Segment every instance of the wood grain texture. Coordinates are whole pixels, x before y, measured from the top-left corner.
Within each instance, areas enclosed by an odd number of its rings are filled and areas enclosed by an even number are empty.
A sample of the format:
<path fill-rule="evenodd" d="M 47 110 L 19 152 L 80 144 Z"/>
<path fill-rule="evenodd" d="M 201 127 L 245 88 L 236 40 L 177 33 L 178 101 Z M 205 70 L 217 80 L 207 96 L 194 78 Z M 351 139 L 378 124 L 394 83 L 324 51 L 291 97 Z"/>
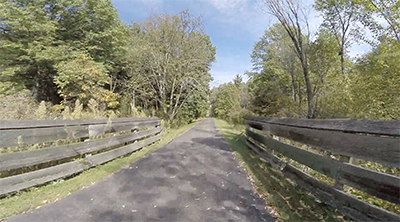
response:
<path fill-rule="evenodd" d="M 105 134 L 107 133 L 125 131 L 137 129 L 147 127 L 154 127 L 160 124 L 159 120 L 152 120 L 148 121 L 141 121 L 122 123 L 101 124 L 95 125 L 89 125 L 88 129 L 89 131 L 89 137 L 92 137 Z"/>
<path fill-rule="evenodd" d="M 58 147 L 42 149 L 38 150 L 26 151 L 12 153 L 6 154 L 0 154 L 0 172 L 19 169 L 21 168 L 30 167 L 41 164 L 46 163 L 53 161 L 80 156 L 72 147 L 74 145 L 67 145 Z M 75 146 L 80 144 L 74 144 Z"/>
<path fill-rule="evenodd" d="M 52 167 L 15 176 L 3 178 L 0 179 L 0 196 L 10 193 L 25 189 L 31 187 L 39 185 L 44 184 L 51 181 L 69 176 L 83 171 L 85 168 L 82 164 L 77 161 L 67 163 L 63 164 Z"/>
<path fill-rule="evenodd" d="M 246 145 L 251 149 L 258 154 L 260 158 L 268 162 L 275 168 L 283 169 L 285 166 L 286 164 L 287 163 L 272 153 L 262 148 L 248 139 L 246 141 Z"/>
<path fill-rule="evenodd" d="M 394 167 L 400 167 L 400 138 L 384 137 L 371 136 L 367 135 L 352 134 L 336 131 L 320 130 L 287 126 L 250 121 L 246 122 L 252 127 L 260 130 L 260 128 L 267 133 L 320 148 L 321 149 L 329 151 L 335 154 L 339 154 L 354 157 L 379 163 Z"/>
<path fill-rule="evenodd" d="M 268 133 L 289 139 L 326 150 L 330 151 L 336 154 L 345 155 L 380 163 L 394 167 L 400 167 L 400 138 L 382 137 L 355 134 L 351 134 L 335 131 L 317 130 L 270 124 L 263 124 L 263 130 Z"/>
<path fill-rule="evenodd" d="M 106 124 L 90 125 L 85 124 L 79 125 L 71 125 L 51 127 L 32 128 L 16 129 L 0 129 L 0 148 L 11 147 L 21 145 L 21 141 L 25 145 L 35 144 L 56 141 L 54 140 L 64 139 L 85 138 L 100 135 L 111 132 L 115 132 L 146 127 L 154 127 L 160 125 L 160 120 L 156 119 L 145 119 L 141 120 L 131 119 L 131 122 L 124 122 L 120 123 L 117 121 L 126 121 L 129 119 L 118 119 L 114 122 Z"/>
<path fill-rule="evenodd" d="M 382 199 L 398 204 L 400 204 L 400 178 L 395 176 L 374 171 L 346 163 L 343 163 L 343 165 L 339 172 L 339 174 L 337 178 L 339 183 L 348 185 Z"/>
<path fill-rule="evenodd" d="M 55 147 L 51 147 L 44 149 L 11 153 L 5 154 L 0 155 L 0 171 L 13 170 L 25 167 L 29 167 L 58 160 L 80 156 L 86 154 L 100 151 L 110 147 L 122 145 L 126 143 L 159 133 L 161 130 L 161 128 L 150 129 L 152 130 L 141 131 L 124 135 L 90 141 L 79 143 L 71 144 Z"/>
<path fill-rule="evenodd" d="M 33 128 L 29 129 L 2 130 L 0 132 L 0 147 L 11 147 L 21 145 L 20 141 L 22 141 L 23 145 L 36 144 L 41 143 L 50 142 L 61 139 L 66 139 L 85 138 L 89 136 L 88 130 L 88 126 L 66 126 L 68 127 L 63 127 L 41 128 L 37 129 Z"/>
<path fill-rule="evenodd" d="M 111 138 L 111 139 L 102 143 L 94 143 L 97 145 L 86 146 L 82 146 L 75 148 L 75 151 L 82 155 L 85 154 L 96 152 L 100 151 L 108 147 L 119 145 L 126 142 L 130 142 L 135 140 L 139 140 L 144 138 L 158 133 L 161 132 L 161 128 L 157 128 L 149 130 L 136 132 L 126 135 Z M 97 140 L 93 141 L 94 142 Z"/>
<path fill-rule="evenodd" d="M 153 118 L 120 118 L 114 119 L 108 120 L 110 119 L 90 119 L 68 120 L 0 120 L 0 130 L 15 129 L 43 128 L 55 127 L 74 126 L 96 125 L 99 124 L 106 124 L 110 121 L 114 123 L 139 122 L 156 120 L 160 121 L 160 119 L 151 117 Z"/>
<path fill-rule="evenodd" d="M 161 138 L 161 135 L 156 135 L 156 136 L 146 139 L 142 141 L 125 146 L 92 156 L 87 156 L 85 159 L 86 163 L 91 167 L 93 167 L 102 164 L 119 157 L 124 156 L 142 148 L 150 144 L 155 142 Z"/>
<path fill-rule="evenodd" d="M 128 154 L 144 147 L 159 140 L 161 138 L 161 134 L 156 135 L 138 142 L 115 149 L 102 153 L 96 155 L 90 156 L 85 157 L 84 164 L 77 161 L 70 162 L 47 168 L 31 172 L 9 177 L 4 178 L 0 178 L 0 196 L 1 196 L 35 186 L 44 184 L 51 181 L 62 178 L 67 177 L 72 175 L 83 171 L 91 167 L 96 166 L 114 159 Z M 143 131 L 147 134 L 152 135 L 159 132 L 160 128 L 147 131 Z M 140 135 L 139 132 L 135 135 Z"/>
<path fill-rule="evenodd" d="M 353 197 L 322 182 L 321 182 L 302 172 L 289 164 L 284 168 L 283 172 L 287 177 L 292 179 L 296 181 L 299 185 L 307 189 L 317 197 L 326 203 L 338 209 L 343 213 L 357 221 L 400 221 L 400 216 L 375 206 L 369 204 L 365 202 Z"/>
<path fill-rule="evenodd" d="M 339 161 L 310 152 L 287 144 L 282 143 L 271 138 L 267 138 L 262 135 L 247 129 L 246 132 L 247 136 L 266 146 L 268 148 L 276 151 L 286 156 L 287 157 L 292 159 L 313 169 L 316 171 L 334 179 L 336 176 L 341 165 Z"/>
<path fill-rule="evenodd" d="M 347 194 L 313 178 L 309 175 L 297 169 L 289 164 L 282 165 L 281 172 L 287 177 L 294 180 L 299 185 L 313 193 L 316 197 L 329 205 L 338 209 L 343 213 L 357 221 L 400 221 L 400 216 L 387 211 L 350 196 Z M 270 158 L 268 152 L 254 143 L 248 143 L 253 150 L 260 154 L 267 154 L 259 156 L 269 163 L 272 159 L 276 164 L 276 158 Z"/>
<path fill-rule="evenodd" d="M 350 164 L 337 161 L 327 157 L 323 157 L 295 147 L 281 143 L 273 139 L 265 137 L 262 135 L 247 129 L 246 134 L 251 138 L 259 142 L 269 148 L 273 149 L 290 158 L 334 179 L 336 179 L 338 183 L 348 185 L 385 200 L 398 204 L 400 203 L 400 178 L 395 176 L 370 170 Z M 326 170 L 330 167 L 330 171 Z"/>
<path fill-rule="evenodd" d="M 290 126 L 305 128 L 325 130 L 346 132 L 351 133 L 376 134 L 374 135 L 400 136 L 400 121 L 398 120 L 387 121 L 373 120 L 366 120 L 344 119 L 301 119 L 279 118 L 255 117 L 247 117 L 246 120 L 255 121 L 279 125 Z"/>

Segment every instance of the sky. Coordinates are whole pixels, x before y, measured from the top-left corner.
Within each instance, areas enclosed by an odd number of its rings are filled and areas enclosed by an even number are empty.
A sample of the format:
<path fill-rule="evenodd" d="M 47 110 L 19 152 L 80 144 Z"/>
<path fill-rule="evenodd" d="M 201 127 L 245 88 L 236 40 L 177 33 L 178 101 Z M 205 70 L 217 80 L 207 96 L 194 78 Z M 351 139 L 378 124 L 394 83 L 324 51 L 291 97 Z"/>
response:
<path fill-rule="evenodd" d="M 121 19 L 128 24 L 145 20 L 155 13 L 160 13 L 177 14 L 182 11 L 187 10 L 194 16 L 201 16 L 206 34 L 209 35 L 212 43 L 217 49 L 216 60 L 213 64 L 210 72 L 214 79 L 211 85 L 211 87 L 226 83 L 231 81 L 235 75 L 240 74 L 246 81 L 245 71 L 251 71 L 252 67 L 250 56 L 254 45 L 268 28 L 277 22 L 273 17 L 266 12 L 261 0 L 111 0 L 118 12 Z M 304 7 L 308 8 L 310 28 L 313 33 L 317 31 L 322 19 L 317 12 L 312 9 L 313 0 L 304 0 Z M 349 55 L 353 57 L 364 53 L 370 49 L 365 45 L 354 45 L 350 49 Z"/>

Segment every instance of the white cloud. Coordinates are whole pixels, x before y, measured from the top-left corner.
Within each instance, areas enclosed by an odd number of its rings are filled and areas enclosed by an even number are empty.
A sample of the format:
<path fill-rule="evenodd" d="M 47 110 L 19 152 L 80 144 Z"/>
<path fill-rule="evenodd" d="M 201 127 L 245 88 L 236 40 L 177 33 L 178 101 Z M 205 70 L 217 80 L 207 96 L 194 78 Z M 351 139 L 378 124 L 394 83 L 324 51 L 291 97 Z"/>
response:
<path fill-rule="evenodd" d="M 232 80 L 237 74 L 241 75 L 246 82 L 248 78 L 244 74 L 245 71 L 250 70 L 252 66 L 249 58 L 246 54 L 236 55 L 217 55 L 216 62 L 214 63 L 211 71 L 210 72 L 214 79 L 214 80 L 211 84 L 212 87 L 215 86 L 232 81 Z"/>
<path fill-rule="evenodd" d="M 204 13 L 208 16 L 206 17 L 211 17 L 221 23 L 231 26 L 236 27 L 230 30 L 240 30 L 250 34 L 254 37 L 258 38 L 262 35 L 264 31 L 271 23 L 268 15 L 261 10 L 259 6 L 258 0 L 196 0 L 202 3 L 206 3 L 218 11 L 218 13 L 212 14 L 212 10 Z M 236 32 L 231 34 L 236 35 Z"/>
<path fill-rule="evenodd" d="M 125 19 L 129 22 L 129 19 L 135 15 L 137 19 L 144 19 L 151 14 L 152 10 L 162 12 L 177 13 L 181 10 L 189 9 L 191 13 L 202 16 L 208 33 L 212 41 L 217 47 L 216 61 L 213 65 L 211 72 L 214 79 L 212 86 L 214 86 L 231 81 L 236 74 L 242 74 L 247 70 L 251 70 L 252 66 L 249 55 L 251 52 L 253 44 L 263 35 L 264 31 L 278 21 L 273 16 L 267 13 L 263 4 L 263 0 L 112 0 L 113 3 L 121 3 L 118 10 L 124 14 Z M 312 7 L 314 0 L 301 0 L 308 13 L 309 22 L 312 34 L 315 34 L 323 20 Z M 349 55 L 353 57 L 366 52 L 369 48 L 364 45 L 355 45 L 349 49 Z"/>
<path fill-rule="evenodd" d="M 213 6 L 222 13 L 227 14 L 237 11 L 238 11 L 244 7 L 248 4 L 249 0 L 199 0 L 199 1 L 208 3 L 209 4 Z"/>
<path fill-rule="evenodd" d="M 206 6 L 201 12 L 206 18 L 211 18 L 211 21 L 217 21 L 220 23 L 235 27 L 235 29 L 248 33 L 257 38 L 261 36 L 266 28 L 271 25 L 270 16 L 268 15 L 260 9 L 261 4 L 259 2 L 263 0 L 111 0 L 115 3 L 119 2 L 124 4 L 126 6 L 133 7 L 138 4 L 150 11 L 154 10 L 159 11 L 164 11 L 164 8 L 173 5 L 184 5 L 196 13 L 196 9 L 192 7 L 198 3 L 201 5 Z M 236 36 L 236 33 L 232 34 Z M 210 10 L 211 8 L 215 10 Z"/>
<path fill-rule="evenodd" d="M 273 15 L 268 14 L 263 2 L 263 0 L 198 0 L 196 1 L 208 3 L 221 13 L 218 15 L 214 15 L 214 18 L 226 24 L 231 25 L 237 26 L 238 29 L 241 29 L 249 33 L 255 37 L 261 37 L 267 28 L 278 22 Z M 309 23 L 312 34 L 316 33 L 322 21 L 322 19 L 319 15 L 312 7 L 314 0 L 300 0 L 301 4 L 305 9 L 305 13 L 308 15 Z"/>

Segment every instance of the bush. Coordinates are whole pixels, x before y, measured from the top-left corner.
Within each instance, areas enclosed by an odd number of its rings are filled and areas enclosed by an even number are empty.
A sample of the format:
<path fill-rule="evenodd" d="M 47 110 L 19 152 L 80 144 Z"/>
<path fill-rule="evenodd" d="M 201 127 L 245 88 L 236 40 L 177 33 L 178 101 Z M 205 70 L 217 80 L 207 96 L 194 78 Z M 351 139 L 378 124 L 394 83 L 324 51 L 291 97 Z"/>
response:
<path fill-rule="evenodd" d="M 37 119 L 36 115 L 36 111 L 39 105 L 33 97 L 30 91 L 24 90 L 11 95 L 0 95 L 0 119 L 4 120 L 9 119 L 26 119 L 30 120 Z"/>
<path fill-rule="evenodd" d="M 83 106 L 79 99 L 75 100 L 74 106 L 70 106 L 63 104 L 52 105 L 51 103 L 42 101 L 40 103 L 35 100 L 31 92 L 26 90 L 9 95 L 0 95 L 0 120 L 33 120 L 56 119 L 77 119 L 84 118 L 82 119 L 103 118 L 116 118 L 121 116 L 119 111 L 107 110 L 106 106 L 102 103 L 98 103 L 95 99 L 91 99 L 87 107 Z M 144 114 L 135 110 L 134 117 L 144 117 Z"/>
<path fill-rule="evenodd" d="M 250 116 L 255 115 L 252 112 L 247 109 L 243 108 L 238 109 L 240 110 L 234 110 L 236 109 L 231 110 L 229 114 L 228 121 L 234 124 L 244 124 L 244 120 L 246 116 Z"/>

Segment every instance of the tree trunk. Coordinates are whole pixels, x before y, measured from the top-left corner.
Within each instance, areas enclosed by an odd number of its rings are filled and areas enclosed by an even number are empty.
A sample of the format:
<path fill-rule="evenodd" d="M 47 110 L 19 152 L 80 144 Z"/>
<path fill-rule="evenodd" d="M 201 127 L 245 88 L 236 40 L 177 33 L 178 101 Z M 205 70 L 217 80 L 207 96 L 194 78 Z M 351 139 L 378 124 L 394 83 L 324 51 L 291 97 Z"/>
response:
<path fill-rule="evenodd" d="M 339 50 L 341 50 L 340 54 L 341 60 L 341 71 L 343 75 L 344 73 L 344 68 L 345 70 L 344 65 L 344 47 L 342 42 L 341 49 Z"/>
<path fill-rule="evenodd" d="M 297 89 L 295 88 L 297 88 L 294 75 L 294 71 L 292 70 L 290 70 L 291 79 L 292 85 L 292 93 L 293 99 L 296 103 L 297 99 L 297 91 L 296 93 Z"/>
<path fill-rule="evenodd" d="M 299 81 L 297 81 L 297 86 L 298 86 L 297 90 L 298 96 L 298 106 L 301 107 L 302 103 L 303 97 L 301 89 L 301 82 Z"/>
<path fill-rule="evenodd" d="M 132 96 L 131 105 L 131 114 L 135 109 L 135 105 L 136 107 L 135 100 L 135 91 L 132 91 L 131 96 Z"/>
<path fill-rule="evenodd" d="M 308 111 L 307 118 L 311 119 L 316 117 L 315 116 L 315 115 L 313 107 L 313 97 L 310 80 L 309 81 L 308 68 L 306 62 L 303 58 L 302 64 L 303 72 L 305 78 L 306 84 L 307 97 Z"/>

